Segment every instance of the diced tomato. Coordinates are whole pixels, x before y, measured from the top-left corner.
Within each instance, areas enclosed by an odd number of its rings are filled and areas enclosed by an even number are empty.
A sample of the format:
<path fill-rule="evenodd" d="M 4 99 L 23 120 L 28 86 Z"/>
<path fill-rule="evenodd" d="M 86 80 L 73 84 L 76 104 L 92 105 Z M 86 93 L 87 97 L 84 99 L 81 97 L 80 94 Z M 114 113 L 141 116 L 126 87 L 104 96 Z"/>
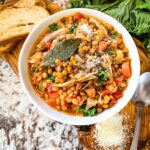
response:
<path fill-rule="evenodd" d="M 47 86 L 47 92 L 50 93 L 52 92 L 52 83 L 49 83 Z"/>
<path fill-rule="evenodd" d="M 78 21 L 81 21 L 79 20 L 84 17 L 83 16 L 82 14 L 78 12 L 78 13 L 75 14 L 74 19 Z"/>
<path fill-rule="evenodd" d="M 51 106 L 56 107 L 57 106 L 56 99 L 54 98 L 50 98 L 49 97 L 48 102 Z"/>
<path fill-rule="evenodd" d="M 123 76 L 122 75 L 118 77 L 117 77 L 114 79 L 117 84 L 122 82 L 123 80 Z"/>
<path fill-rule="evenodd" d="M 111 99 L 109 103 L 111 104 L 115 104 L 117 101 L 117 100 L 113 98 L 114 99 Z"/>
<path fill-rule="evenodd" d="M 129 78 L 131 75 L 130 65 L 129 62 L 126 62 L 122 64 L 122 74 L 127 78 Z"/>
<path fill-rule="evenodd" d="M 49 97 L 53 99 L 55 99 L 59 97 L 59 93 L 57 92 L 51 91 L 53 92 L 49 93 Z"/>
<path fill-rule="evenodd" d="M 91 98 L 94 98 L 96 94 L 96 92 L 94 88 L 91 88 L 86 90 L 87 95 Z"/>
<path fill-rule="evenodd" d="M 112 94 L 112 91 L 108 90 L 109 89 L 106 89 L 102 90 L 102 93 L 103 95 Z"/>
<path fill-rule="evenodd" d="M 82 98 L 78 96 L 77 98 L 77 102 L 80 107 L 83 103 L 84 102 Z"/>
<path fill-rule="evenodd" d="M 77 83 L 76 88 L 76 90 L 80 90 L 82 88 L 82 84 L 81 83 Z"/>
<path fill-rule="evenodd" d="M 75 94 L 73 94 L 72 97 L 75 98 L 78 96 Z"/>
<path fill-rule="evenodd" d="M 123 97 L 123 96 L 122 92 L 119 91 L 113 94 L 116 99 L 118 99 L 122 97 Z"/>
<path fill-rule="evenodd" d="M 53 43 L 49 42 L 46 44 L 46 48 L 49 49 L 51 48 L 52 44 Z"/>
<path fill-rule="evenodd" d="M 56 64 L 57 66 L 61 66 L 62 65 L 62 61 L 59 59 L 57 59 Z"/>

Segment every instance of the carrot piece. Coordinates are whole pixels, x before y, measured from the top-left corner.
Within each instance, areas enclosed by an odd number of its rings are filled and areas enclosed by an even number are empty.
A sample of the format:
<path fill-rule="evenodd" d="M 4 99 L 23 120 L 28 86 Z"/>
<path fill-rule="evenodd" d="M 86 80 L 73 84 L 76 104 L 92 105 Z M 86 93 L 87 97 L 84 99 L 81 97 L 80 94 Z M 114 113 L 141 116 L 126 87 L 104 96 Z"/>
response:
<path fill-rule="evenodd" d="M 49 96 L 51 99 L 55 99 L 59 97 L 59 93 L 57 92 L 53 92 L 53 90 L 50 94 L 49 92 Z"/>
<path fill-rule="evenodd" d="M 122 72 L 123 76 L 127 78 L 131 77 L 131 73 L 130 66 L 129 62 L 126 62 L 122 64 Z"/>
<path fill-rule="evenodd" d="M 109 89 L 106 89 L 102 90 L 102 93 L 103 95 L 112 94 L 112 91 L 108 90 Z"/>
<path fill-rule="evenodd" d="M 91 88 L 86 90 L 87 95 L 91 98 L 94 98 L 96 94 L 96 92 L 94 88 Z"/>
<path fill-rule="evenodd" d="M 49 98 L 48 100 L 48 104 L 54 107 L 58 106 L 57 105 L 56 99 L 54 98 Z"/>

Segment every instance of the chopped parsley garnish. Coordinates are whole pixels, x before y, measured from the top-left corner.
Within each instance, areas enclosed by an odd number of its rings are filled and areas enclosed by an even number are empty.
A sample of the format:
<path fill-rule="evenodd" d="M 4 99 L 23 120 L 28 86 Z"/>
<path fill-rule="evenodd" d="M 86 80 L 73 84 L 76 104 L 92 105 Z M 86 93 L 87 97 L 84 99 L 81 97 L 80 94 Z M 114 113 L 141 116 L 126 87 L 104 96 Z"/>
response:
<path fill-rule="evenodd" d="M 49 79 L 53 82 L 55 82 L 55 77 L 51 75 L 50 74 Z"/>
<path fill-rule="evenodd" d="M 49 74 L 48 73 L 47 71 L 46 74 L 47 79 L 52 80 L 50 81 L 55 82 L 55 77 Z"/>
<path fill-rule="evenodd" d="M 115 37 L 120 33 L 116 32 L 114 33 L 113 34 L 111 33 L 107 34 L 113 39 L 117 38 Z"/>
<path fill-rule="evenodd" d="M 56 23 L 52 23 L 54 24 L 49 25 L 49 28 L 50 32 L 54 32 L 54 31 L 58 30 L 58 25 Z"/>
<path fill-rule="evenodd" d="M 112 56 L 116 55 L 116 51 L 113 49 L 111 48 L 107 50 L 107 52 L 109 56 Z"/>
<path fill-rule="evenodd" d="M 71 34 L 76 32 L 76 30 L 78 26 L 78 24 L 76 23 L 74 24 L 73 25 L 70 29 L 70 32 Z"/>
<path fill-rule="evenodd" d="M 109 78 L 108 71 L 106 69 L 102 69 L 99 73 L 98 71 L 97 77 L 98 75 L 98 81 L 107 81 Z"/>
<path fill-rule="evenodd" d="M 83 113 L 84 116 L 95 116 L 96 114 L 96 108 L 93 107 L 87 110 L 86 107 L 86 105 L 84 104 L 82 105 L 78 108 L 76 112 L 78 113 L 79 112 Z"/>

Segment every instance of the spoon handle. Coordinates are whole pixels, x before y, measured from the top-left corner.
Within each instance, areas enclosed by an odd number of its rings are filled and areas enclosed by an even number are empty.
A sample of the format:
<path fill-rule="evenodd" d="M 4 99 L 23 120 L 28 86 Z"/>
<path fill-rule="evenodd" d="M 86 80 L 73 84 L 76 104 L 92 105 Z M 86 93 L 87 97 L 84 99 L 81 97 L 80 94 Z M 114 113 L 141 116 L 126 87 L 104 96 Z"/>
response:
<path fill-rule="evenodd" d="M 139 102 L 139 103 L 136 104 L 137 115 L 136 120 L 136 125 L 133 138 L 132 143 L 130 149 L 131 150 L 137 150 L 138 144 L 139 135 L 141 123 L 142 116 L 144 108 L 144 104 Z"/>

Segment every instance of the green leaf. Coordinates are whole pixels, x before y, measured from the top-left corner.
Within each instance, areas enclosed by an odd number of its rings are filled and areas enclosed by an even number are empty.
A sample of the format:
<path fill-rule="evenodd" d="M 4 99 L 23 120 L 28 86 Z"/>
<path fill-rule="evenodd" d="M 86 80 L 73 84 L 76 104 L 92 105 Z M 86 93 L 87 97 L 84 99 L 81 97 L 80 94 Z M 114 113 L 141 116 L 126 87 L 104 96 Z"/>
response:
<path fill-rule="evenodd" d="M 72 8 L 83 7 L 85 6 L 85 0 L 70 0 L 71 6 Z"/>
<path fill-rule="evenodd" d="M 54 31 L 58 30 L 58 25 L 56 23 L 52 23 L 54 24 L 49 25 L 49 28 L 50 32 L 54 32 Z"/>
<path fill-rule="evenodd" d="M 96 114 L 96 108 L 91 108 L 83 113 L 85 114 L 83 115 L 88 116 L 95 116 Z"/>
<path fill-rule="evenodd" d="M 53 82 L 55 82 L 55 77 L 49 74 L 48 73 L 47 71 L 46 74 L 46 78 L 52 81 Z"/>
<path fill-rule="evenodd" d="M 100 0 L 92 0 L 92 5 L 99 5 L 100 4 Z"/>
<path fill-rule="evenodd" d="M 103 71 L 98 72 L 97 77 L 98 75 L 98 80 L 101 81 L 106 81 L 110 78 L 109 77 L 108 73 L 106 69 L 101 70 Z"/>
<path fill-rule="evenodd" d="M 76 112 L 79 113 L 79 112 L 83 113 L 84 116 L 95 116 L 96 114 L 96 108 L 93 107 L 87 110 L 86 109 L 86 105 L 84 104 L 82 105 L 78 108 Z"/>
<path fill-rule="evenodd" d="M 85 106 L 84 104 L 79 107 L 78 108 L 76 112 L 78 113 L 79 112 L 84 113 L 86 111 Z"/>
<path fill-rule="evenodd" d="M 149 42 L 146 39 L 146 37 L 150 35 L 150 0 L 100 0 L 98 5 L 98 0 L 94 0 L 90 2 L 92 3 L 87 3 L 86 1 L 82 0 L 82 4 L 80 0 L 73 0 L 75 4 L 74 7 L 84 7 L 98 10 L 103 12 L 113 17 L 123 24 L 130 33 L 135 36 L 142 40 L 144 45 L 147 50 L 147 53 L 150 54 Z"/>
<path fill-rule="evenodd" d="M 137 9 L 141 9 L 150 10 L 150 1 L 146 3 L 145 2 L 140 4 L 136 6 Z"/>
<path fill-rule="evenodd" d="M 80 44 L 82 40 L 79 38 L 75 38 L 77 39 L 69 39 L 59 43 L 48 52 L 45 56 L 42 63 L 42 66 L 54 66 L 56 58 L 57 59 L 59 59 L 63 61 L 66 60 L 72 56 L 76 51 Z"/>
<path fill-rule="evenodd" d="M 53 82 L 55 82 L 55 77 L 51 75 L 50 75 L 48 79 L 49 79 Z"/>
<path fill-rule="evenodd" d="M 111 56 L 115 56 L 116 55 L 116 51 L 113 49 L 111 48 L 107 50 L 108 55 Z"/>
<path fill-rule="evenodd" d="M 76 23 L 74 24 L 73 25 L 70 29 L 70 32 L 71 34 L 76 32 L 76 30 L 78 26 L 78 24 Z"/>

